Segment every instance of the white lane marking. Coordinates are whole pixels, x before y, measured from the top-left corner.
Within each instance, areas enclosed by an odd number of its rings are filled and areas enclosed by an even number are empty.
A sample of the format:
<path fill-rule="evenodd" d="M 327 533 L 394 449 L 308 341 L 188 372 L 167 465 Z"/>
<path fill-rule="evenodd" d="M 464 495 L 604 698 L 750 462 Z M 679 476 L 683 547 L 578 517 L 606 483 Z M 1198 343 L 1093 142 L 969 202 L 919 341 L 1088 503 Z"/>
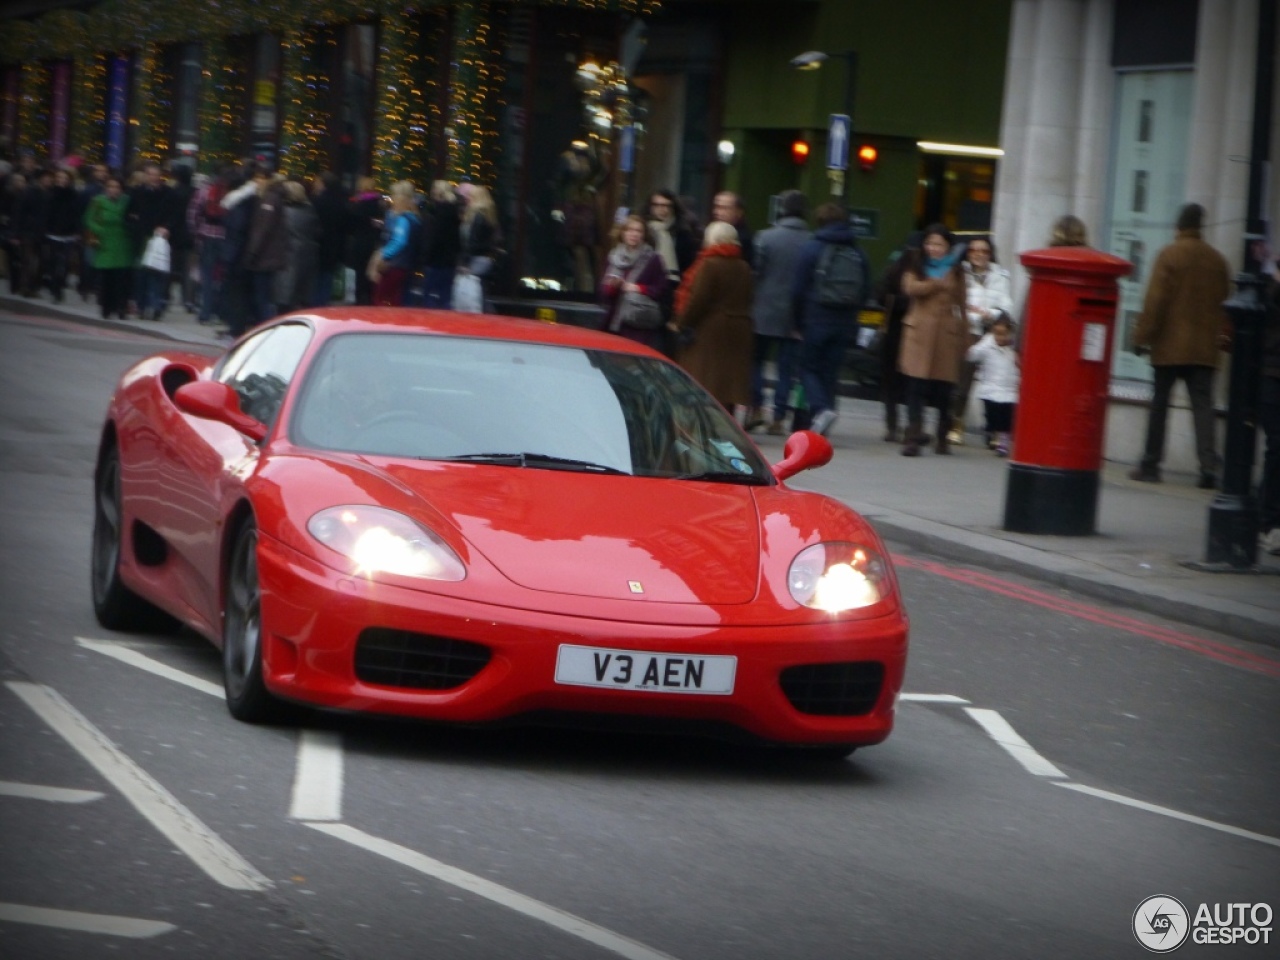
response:
<path fill-rule="evenodd" d="M 1189 823 L 1210 828 L 1236 836 L 1275 846 L 1280 847 L 1280 838 L 1268 836 L 1157 805 L 1148 803 L 1096 788 L 1069 782 L 1059 782 L 1055 785 L 1138 809 L 1158 814 Z"/>
<path fill-rule="evenodd" d="M 220 698 L 224 697 L 223 686 L 212 683 L 171 667 L 122 645 L 79 637 L 75 637 L 76 641 L 81 647 L 113 658 L 119 661 L 210 695 Z"/>
<path fill-rule="evenodd" d="M 969 700 L 954 695 L 940 694 L 905 693 L 899 695 L 899 700 L 906 701 L 928 703 L 937 703 L 961 705 L 970 703 Z"/>
<path fill-rule="evenodd" d="M 20 783 L 0 780 L 0 795 L 64 803 L 83 803 L 103 798 L 104 794 L 100 792 Z"/>
<path fill-rule="evenodd" d="M 139 939 L 153 937 L 179 929 L 173 924 L 120 916 L 96 914 L 37 907 L 8 903 L 0 903 L 0 921 L 30 924 L 91 933 L 104 934 Z"/>
<path fill-rule="evenodd" d="M 368 834 L 344 824 L 308 823 L 307 826 L 484 898 L 610 951 L 629 960 L 675 960 L 671 956 L 552 906 L 399 845 Z"/>
<path fill-rule="evenodd" d="M 272 884 L 157 782 L 131 760 L 100 731 L 53 689 L 33 683 L 10 681 L 6 685 L 89 762 L 159 831 L 218 883 L 233 890 L 265 890 Z"/>
<path fill-rule="evenodd" d="M 341 736 L 333 733 L 303 730 L 299 739 L 296 769 L 289 816 L 294 819 L 309 821 L 340 821 L 343 781 L 343 757 Z"/>
<path fill-rule="evenodd" d="M 1029 772 L 1039 777 L 1065 778 L 1066 774 L 1034 750 L 1029 743 L 1017 734 L 1006 720 L 996 710 L 973 708 L 966 708 L 966 712 L 1003 748 Z"/>

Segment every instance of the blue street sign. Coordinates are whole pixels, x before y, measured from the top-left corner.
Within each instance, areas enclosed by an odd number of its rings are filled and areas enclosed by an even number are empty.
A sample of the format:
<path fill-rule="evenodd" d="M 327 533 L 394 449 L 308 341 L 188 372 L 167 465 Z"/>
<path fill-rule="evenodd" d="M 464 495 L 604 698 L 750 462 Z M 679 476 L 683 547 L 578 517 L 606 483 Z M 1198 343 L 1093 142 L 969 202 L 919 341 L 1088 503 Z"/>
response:
<path fill-rule="evenodd" d="M 619 169 L 626 174 L 634 171 L 635 149 L 635 129 L 632 124 L 621 128 L 620 132 L 619 153 Z"/>
<path fill-rule="evenodd" d="M 849 160 L 851 133 L 851 120 L 849 116 L 844 114 L 832 114 L 829 118 L 828 137 L 827 166 L 828 170 L 848 170 Z"/>

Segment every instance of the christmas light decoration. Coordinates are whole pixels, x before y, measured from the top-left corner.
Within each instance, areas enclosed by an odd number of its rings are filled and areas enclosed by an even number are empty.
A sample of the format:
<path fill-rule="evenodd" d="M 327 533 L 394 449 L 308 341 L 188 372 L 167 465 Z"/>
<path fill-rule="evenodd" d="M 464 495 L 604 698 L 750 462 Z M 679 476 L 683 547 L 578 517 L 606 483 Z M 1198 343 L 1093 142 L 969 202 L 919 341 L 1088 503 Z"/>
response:
<path fill-rule="evenodd" d="M 103 0 L 87 10 L 56 10 L 28 20 L 6 21 L 0 36 L 0 65 L 21 66 L 18 100 L 20 142 L 44 157 L 48 150 L 50 84 L 46 61 L 74 60 L 70 145 L 98 157 L 107 124 L 108 55 L 132 53 L 135 62 L 129 120 L 134 158 L 163 159 L 170 155 L 173 79 L 162 52 L 175 43 L 203 44 L 202 84 L 199 116 L 201 169 L 239 158 L 247 124 L 246 60 L 236 55 L 244 38 L 265 32 L 280 34 L 283 48 L 281 164 L 292 174 L 327 168 L 329 91 L 334 81 L 321 66 L 335 42 L 331 26 L 374 21 L 380 26 L 373 164 L 378 179 L 403 179 L 435 170 L 441 143 L 448 177 L 493 184 L 502 86 L 501 27 L 493 23 L 493 0 L 220 0 L 194 6 L 163 0 Z M 593 12 L 649 16 L 660 10 L 662 0 L 510 0 L 522 4 Z M 449 66 L 435 54 L 445 47 L 451 11 L 453 15 Z M 606 136 L 604 114 L 593 113 L 597 136 Z M 615 108 L 603 103 L 613 129 L 623 116 Z"/>
<path fill-rule="evenodd" d="M 19 105 L 19 134 L 21 143 L 32 150 L 37 159 L 42 162 L 48 158 L 49 108 L 51 90 L 49 69 L 43 62 L 23 64 L 21 76 L 21 91 Z"/>
<path fill-rule="evenodd" d="M 80 153 L 87 163 L 98 163 L 103 161 L 103 147 L 106 137 L 107 71 L 107 58 L 100 54 L 88 54 L 77 58 L 74 64 L 69 140 L 72 149 Z"/>

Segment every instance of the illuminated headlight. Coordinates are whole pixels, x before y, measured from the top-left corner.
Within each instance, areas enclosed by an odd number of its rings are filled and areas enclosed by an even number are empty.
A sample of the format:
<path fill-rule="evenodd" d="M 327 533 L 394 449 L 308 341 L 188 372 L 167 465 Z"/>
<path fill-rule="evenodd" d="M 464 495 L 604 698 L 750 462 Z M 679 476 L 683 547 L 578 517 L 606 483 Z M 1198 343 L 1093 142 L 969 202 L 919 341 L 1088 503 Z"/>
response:
<path fill-rule="evenodd" d="M 788 587 L 792 597 L 800 604 L 832 613 L 870 606 L 885 598 L 888 590 L 888 573 L 883 559 L 875 552 L 850 542 L 829 542 L 814 545 L 803 550 L 793 561 L 788 572 Z"/>
<path fill-rule="evenodd" d="M 459 581 L 465 578 L 465 567 L 455 552 L 434 533 L 406 516 L 388 509 L 365 505 L 353 505 L 326 509 L 314 515 L 307 523 L 308 531 L 321 543 L 352 561 L 358 575 L 367 576 L 382 573 L 444 581 Z"/>

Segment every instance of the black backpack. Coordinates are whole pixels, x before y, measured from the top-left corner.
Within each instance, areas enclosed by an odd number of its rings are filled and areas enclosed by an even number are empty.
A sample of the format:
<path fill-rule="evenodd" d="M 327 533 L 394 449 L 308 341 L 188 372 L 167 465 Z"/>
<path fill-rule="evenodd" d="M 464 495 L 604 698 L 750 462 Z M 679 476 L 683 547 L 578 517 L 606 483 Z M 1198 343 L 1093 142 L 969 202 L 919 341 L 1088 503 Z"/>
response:
<path fill-rule="evenodd" d="M 861 251 L 851 244 L 828 243 L 820 255 L 814 273 L 814 293 L 816 302 L 822 306 L 840 308 L 859 308 L 866 300 L 867 273 Z"/>

